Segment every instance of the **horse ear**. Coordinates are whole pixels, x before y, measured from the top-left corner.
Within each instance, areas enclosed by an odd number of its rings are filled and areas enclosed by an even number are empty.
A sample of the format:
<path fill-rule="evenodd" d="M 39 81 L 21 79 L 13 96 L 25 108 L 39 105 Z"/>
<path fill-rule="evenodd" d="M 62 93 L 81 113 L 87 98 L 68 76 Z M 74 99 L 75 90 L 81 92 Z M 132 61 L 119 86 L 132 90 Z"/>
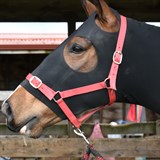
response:
<path fill-rule="evenodd" d="M 93 12 L 97 10 L 94 4 L 93 5 L 90 1 L 86 0 L 81 0 L 82 5 L 87 15 L 90 16 Z"/>
<path fill-rule="evenodd" d="M 111 31 L 118 31 L 119 27 L 119 24 L 116 16 L 106 3 L 105 0 L 94 0 L 94 3 L 97 9 L 97 13 L 98 13 L 97 19 L 99 23 L 104 30 Z"/>

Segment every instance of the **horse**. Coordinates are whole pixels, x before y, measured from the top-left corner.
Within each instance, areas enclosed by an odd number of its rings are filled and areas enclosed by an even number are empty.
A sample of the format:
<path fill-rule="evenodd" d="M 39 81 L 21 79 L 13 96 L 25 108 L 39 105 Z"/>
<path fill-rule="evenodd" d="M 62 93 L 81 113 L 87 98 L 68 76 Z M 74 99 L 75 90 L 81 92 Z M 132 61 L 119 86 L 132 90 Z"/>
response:
<path fill-rule="evenodd" d="M 2 111 L 7 119 L 7 125 L 10 130 L 24 134 L 34 138 L 38 138 L 46 127 L 57 123 L 68 118 L 76 128 L 80 128 L 81 122 L 92 113 L 99 109 L 98 107 L 117 102 L 138 104 L 150 109 L 160 114 L 160 100 L 159 96 L 160 86 L 159 84 L 160 80 L 160 61 L 158 57 L 160 57 L 160 28 L 120 15 L 117 11 L 109 7 L 104 0 L 94 0 L 94 2 L 87 0 L 81 0 L 84 9 L 89 18 L 84 22 L 80 28 L 73 32 L 60 46 L 44 59 L 42 63 L 31 73 L 30 73 L 7 99 L 2 103 Z M 86 115 L 78 118 L 82 113 L 92 109 L 94 109 Z"/>

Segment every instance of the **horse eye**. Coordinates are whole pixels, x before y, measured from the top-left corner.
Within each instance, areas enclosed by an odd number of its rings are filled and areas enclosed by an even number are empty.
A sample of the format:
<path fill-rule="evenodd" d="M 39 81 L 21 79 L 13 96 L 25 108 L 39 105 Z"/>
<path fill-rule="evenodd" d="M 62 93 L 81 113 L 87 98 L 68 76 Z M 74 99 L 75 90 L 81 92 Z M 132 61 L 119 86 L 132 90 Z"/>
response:
<path fill-rule="evenodd" d="M 76 43 L 74 44 L 70 47 L 69 51 L 76 54 L 81 54 L 81 51 L 82 53 L 85 49 L 80 45 Z"/>

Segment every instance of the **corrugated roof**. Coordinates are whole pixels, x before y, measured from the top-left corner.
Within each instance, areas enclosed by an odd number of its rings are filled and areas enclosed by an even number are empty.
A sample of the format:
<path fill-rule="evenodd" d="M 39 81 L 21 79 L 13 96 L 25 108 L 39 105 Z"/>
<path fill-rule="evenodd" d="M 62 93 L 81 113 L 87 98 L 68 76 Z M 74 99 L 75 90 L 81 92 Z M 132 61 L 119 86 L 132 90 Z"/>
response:
<path fill-rule="evenodd" d="M 51 50 L 49 49 L 54 49 L 59 45 L 67 38 L 67 34 L 49 34 L 43 33 L 39 34 L 17 33 L 0 33 L 0 49 L 3 50 L 21 50 L 26 49 L 30 50 L 45 49 Z"/>

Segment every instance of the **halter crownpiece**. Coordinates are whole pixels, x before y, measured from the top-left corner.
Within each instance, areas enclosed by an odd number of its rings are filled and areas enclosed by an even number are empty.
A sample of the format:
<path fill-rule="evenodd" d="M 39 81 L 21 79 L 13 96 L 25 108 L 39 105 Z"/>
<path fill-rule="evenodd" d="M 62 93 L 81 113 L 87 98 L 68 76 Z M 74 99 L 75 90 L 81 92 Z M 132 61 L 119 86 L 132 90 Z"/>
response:
<path fill-rule="evenodd" d="M 31 74 L 29 74 L 26 78 L 29 82 L 30 86 L 35 89 L 40 91 L 48 100 L 53 101 L 58 105 L 66 116 L 70 121 L 76 128 L 80 128 L 82 121 L 83 121 L 91 115 L 97 111 L 98 111 L 105 107 L 102 107 L 93 109 L 92 111 L 86 114 L 80 118 L 76 118 L 76 117 L 68 106 L 65 100 L 75 96 L 82 95 L 93 92 L 106 89 L 108 90 L 109 100 L 109 104 L 112 104 L 116 99 L 116 82 L 119 65 L 121 64 L 123 56 L 122 51 L 124 43 L 126 33 L 127 25 L 126 17 L 122 16 L 121 17 L 121 22 L 116 49 L 116 50 L 113 55 L 113 60 L 110 71 L 108 77 L 103 81 L 83 86 L 65 90 L 61 91 L 57 91 L 53 89 L 44 83 L 43 82 L 40 78 Z"/>

